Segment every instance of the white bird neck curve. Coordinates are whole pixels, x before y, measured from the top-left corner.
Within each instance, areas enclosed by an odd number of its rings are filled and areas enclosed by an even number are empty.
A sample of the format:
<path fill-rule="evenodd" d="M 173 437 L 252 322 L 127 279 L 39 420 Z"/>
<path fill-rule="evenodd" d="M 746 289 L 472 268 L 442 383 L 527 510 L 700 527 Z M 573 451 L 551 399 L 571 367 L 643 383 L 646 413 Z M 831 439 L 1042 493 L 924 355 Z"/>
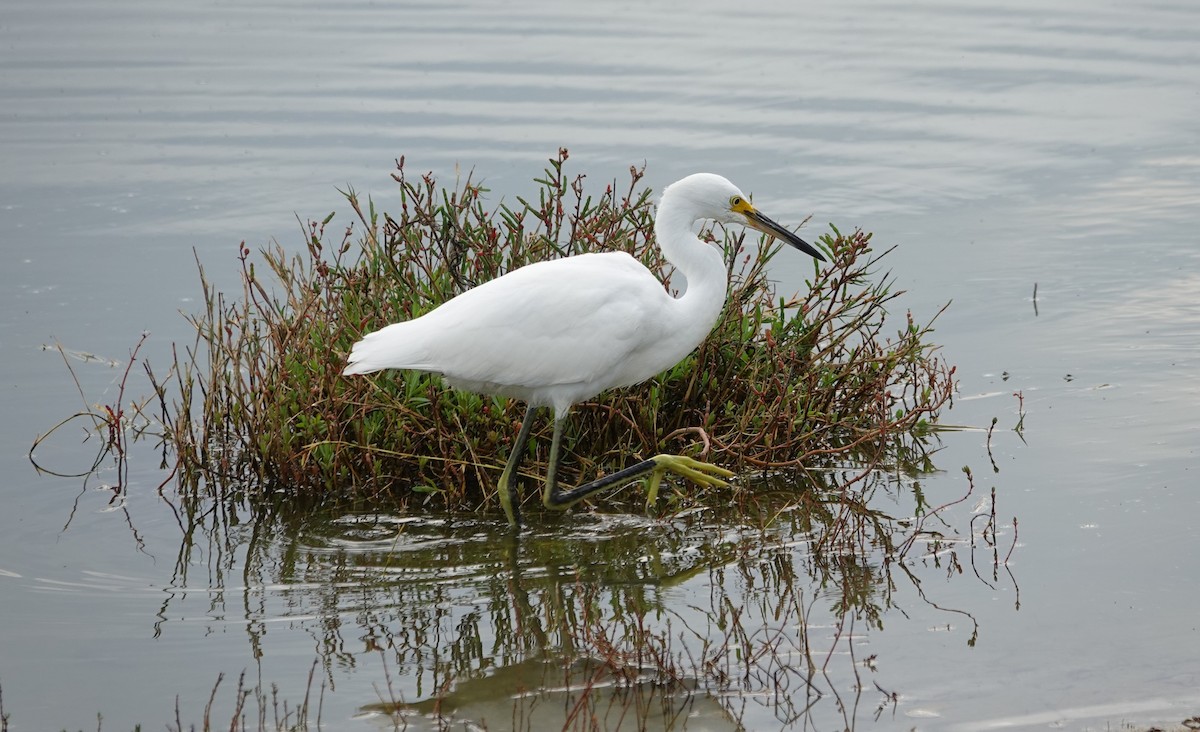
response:
<path fill-rule="evenodd" d="M 724 261 L 719 251 L 712 245 L 700 240 L 693 230 L 697 221 L 713 218 L 691 199 L 680 196 L 671 196 L 669 189 L 660 202 L 655 221 L 655 231 L 658 245 L 666 259 L 685 276 L 687 283 L 686 291 L 676 300 L 681 308 L 693 313 L 686 325 L 703 331 L 696 336 L 696 343 L 707 335 L 719 316 L 727 295 L 728 279 Z"/>

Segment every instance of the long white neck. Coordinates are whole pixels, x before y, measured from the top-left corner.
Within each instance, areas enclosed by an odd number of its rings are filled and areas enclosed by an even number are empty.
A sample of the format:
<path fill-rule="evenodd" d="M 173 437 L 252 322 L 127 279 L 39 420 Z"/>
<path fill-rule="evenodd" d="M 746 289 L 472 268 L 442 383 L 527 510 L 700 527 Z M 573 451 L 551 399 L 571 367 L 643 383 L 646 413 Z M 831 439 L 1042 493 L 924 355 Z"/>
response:
<path fill-rule="evenodd" d="M 672 194 L 669 188 L 662 198 L 656 217 L 655 228 L 658 244 L 665 257 L 685 276 L 687 283 L 686 291 L 675 302 L 676 325 L 681 342 L 689 342 L 688 352 L 707 336 L 718 319 L 726 299 L 728 285 L 726 268 L 720 252 L 713 246 L 700 240 L 692 231 L 696 222 L 702 218 L 697 205 L 688 198 Z"/>

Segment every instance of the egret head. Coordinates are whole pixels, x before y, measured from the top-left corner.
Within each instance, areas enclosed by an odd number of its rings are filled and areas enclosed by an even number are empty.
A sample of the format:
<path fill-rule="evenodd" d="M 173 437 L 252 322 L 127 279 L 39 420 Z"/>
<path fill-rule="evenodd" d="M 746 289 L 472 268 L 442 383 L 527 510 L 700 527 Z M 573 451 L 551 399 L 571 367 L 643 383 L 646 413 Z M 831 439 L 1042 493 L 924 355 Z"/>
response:
<path fill-rule="evenodd" d="M 821 261 L 826 261 L 820 252 L 790 231 L 768 217 L 752 205 L 748 197 L 724 177 L 709 173 L 698 173 L 689 176 L 667 187 L 664 193 L 664 199 L 668 196 L 678 196 L 690 201 L 699 218 L 709 218 L 724 224 L 734 223 L 746 226 L 781 240 Z"/>

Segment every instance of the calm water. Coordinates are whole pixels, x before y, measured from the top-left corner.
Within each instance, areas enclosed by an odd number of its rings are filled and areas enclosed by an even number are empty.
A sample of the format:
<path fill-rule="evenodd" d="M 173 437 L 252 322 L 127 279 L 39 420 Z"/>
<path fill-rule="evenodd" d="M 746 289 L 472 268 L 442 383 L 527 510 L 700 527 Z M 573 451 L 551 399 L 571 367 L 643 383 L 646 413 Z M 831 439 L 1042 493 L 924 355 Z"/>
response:
<path fill-rule="evenodd" d="M 216 719 L 229 719 L 238 675 L 299 702 L 315 660 L 326 729 L 385 729 L 392 699 L 416 704 L 412 725 L 449 679 L 461 717 L 512 725 L 516 689 L 562 686 L 564 669 L 541 665 L 534 651 L 571 645 L 572 606 L 648 607 L 693 652 L 725 599 L 780 634 L 780 664 L 795 669 L 801 629 L 814 653 L 833 654 L 820 687 L 835 691 L 795 718 L 788 709 L 807 704 L 801 683 L 781 705 L 753 689 L 636 701 L 652 729 L 686 721 L 688 729 L 752 728 L 1103 729 L 1125 722 L 1175 722 L 1200 712 L 1200 489 L 1200 14 L 1195 3 L 1020 3 L 982 9 L 937 2 L 732 5 L 727 3 L 424 5 L 266 3 L 177 8 L 154 2 L 6 2 L 0 21 L 0 382 L 6 419 L 0 427 L 0 685 L 13 730 L 108 728 L 173 724 L 177 694 L 185 725 L 198 720 L 220 673 Z M 996 489 L 1002 553 L 1018 538 L 1009 574 L 953 572 L 914 551 L 908 577 L 898 579 L 879 616 L 837 630 L 836 583 L 809 551 L 814 537 L 784 523 L 765 533 L 693 516 L 665 522 L 576 512 L 539 527 L 520 547 L 507 544 L 493 522 L 327 515 L 263 526 L 218 513 L 181 521 L 155 488 L 167 477 L 150 449 L 134 451 L 127 501 L 110 507 L 103 474 L 90 482 L 36 476 L 25 456 L 32 439 L 82 404 L 52 342 L 122 363 L 142 330 L 152 331 L 144 353 L 160 361 L 188 331 L 178 312 L 196 308 L 195 252 L 218 284 L 236 284 L 236 243 L 299 242 L 297 218 L 347 212 L 335 188 L 351 185 L 391 207 L 393 158 L 450 179 L 472 167 L 500 199 L 521 195 L 559 145 L 597 186 L 642 161 L 654 188 L 702 168 L 731 177 L 779 220 L 873 230 L 918 318 L 953 300 L 936 333 L 962 384 L 948 423 L 982 426 L 999 417 L 991 467 L 982 432 L 948 433 L 922 488 L 939 504 L 964 493 L 963 464 L 975 469 L 977 493 L 948 517 L 955 532 L 967 531 L 976 502 Z M 122 371 L 101 360 L 74 364 L 89 401 L 111 399 Z M 75 433 L 40 452 L 60 467 L 86 467 L 92 447 L 76 445 Z M 553 692 L 516 721 L 535 729 L 562 723 L 535 716 L 562 702 Z M 911 513 L 911 498 L 884 485 L 877 499 Z M 771 618 L 771 604 L 787 596 L 806 614 Z M 780 259 L 779 279 L 796 283 L 807 263 Z M 1005 429 L 1016 422 L 1018 389 L 1027 413 L 1024 441 Z M 883 690 L 899 695 L 875 719 Z"/>

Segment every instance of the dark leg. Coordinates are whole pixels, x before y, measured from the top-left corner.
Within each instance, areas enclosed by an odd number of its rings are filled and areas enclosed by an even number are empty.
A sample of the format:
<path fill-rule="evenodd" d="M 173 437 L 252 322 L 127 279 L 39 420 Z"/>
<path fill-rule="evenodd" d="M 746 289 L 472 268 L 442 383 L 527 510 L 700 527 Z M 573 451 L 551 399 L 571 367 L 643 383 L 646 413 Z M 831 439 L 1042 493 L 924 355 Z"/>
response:
<path fill-rule="evenodd" d="M 498 486 L 499 499 L 511 526 L 520 527 L 520 514 L 519 501 L 516 494 L 515 484 L 518 477 L 517 473 L 523 457 L 537 409 L 529 405 L 516 440 L 511 447 L 510 454 Z"/>
<path fill-rule="evenodd" d="M 662 476 L 666 472 L 673 472 L 702 485 L 713 487 L 726 485 L 722 478 L 733 477 L 733 472 L 685 456 L 661 454 L 591 482 L 566 490 L 558 490 L 556 474 L 563 419 L 555 419 L 547 475 L 543 496 L 543 503 L 547 508 L 562 509 L 598 491 L 631 481 L 645 475 L 650 475 L 647 497 L 648 504 L 655 501 Z"/>

